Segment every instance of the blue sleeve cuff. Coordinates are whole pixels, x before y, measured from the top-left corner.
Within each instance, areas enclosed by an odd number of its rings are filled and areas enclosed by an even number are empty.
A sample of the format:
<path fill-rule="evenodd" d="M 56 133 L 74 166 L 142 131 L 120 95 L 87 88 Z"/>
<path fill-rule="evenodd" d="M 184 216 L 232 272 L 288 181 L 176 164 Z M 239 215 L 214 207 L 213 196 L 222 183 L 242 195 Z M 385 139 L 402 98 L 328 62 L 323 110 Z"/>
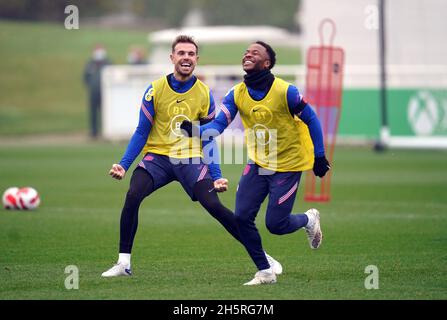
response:
<path fill-rule="evenodd" d="M 202 146 L 204 157 L 204 163 L 208 165 L 209 170 L 211 176 L 214 181 L 218 179 L 222 178 L 222 175 L 219 163 L 220 163 L 219 151 L 217 145 L 216 141 L 211 139 L 211 140 L 206 141 L 202 141 Z"/>
<path fill-rule="evenodd" d="M 221 167 L 217 164 L 212 163 L 208 165 L 209 171 L 210 169 L 210 174 L 214 182 L 215 181 L 219 179 L 222 178 L 222 174 L 220 168 Z"/>
<path fill-rule="evenodd" d="M 127 172 L 130 167 L 143 148 L 147 140 L 147 138 L 148 132 L 147 134 L 143 131 L 138 130 L 138 127 L 137 129 L 133 135 L 121 160 L 119 164 L 120 164 Z"/>

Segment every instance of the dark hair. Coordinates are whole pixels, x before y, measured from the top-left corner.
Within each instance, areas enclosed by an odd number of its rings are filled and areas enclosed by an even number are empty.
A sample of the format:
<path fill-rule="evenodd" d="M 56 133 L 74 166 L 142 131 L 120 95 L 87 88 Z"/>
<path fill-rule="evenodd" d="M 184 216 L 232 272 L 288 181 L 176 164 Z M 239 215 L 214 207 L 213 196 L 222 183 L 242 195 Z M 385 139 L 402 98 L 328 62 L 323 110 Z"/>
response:
<path fill-rule="evenodd" d="M 276 62 L 276 54 L 274 50 L 273 50 L 271 46 L 266 43 L 262 41 L 256 41 L 255 43 L 260 45 L 264 47 L 266 50 L 269 56 L 270 61 L 271 63 L 269 69 L 272 69 L 274 66 Z"/>
<path fill-rule="evenodd" d="M 196 42 L 194 41 L 193 37 L 186 35 L 180 35 L 176 37 L 172 44 L 172 52 L 176 51 L 175 50 L 175 46 L 179 43 L 189 43 L 193 44 L 196 48 L 196 52 L 198 55 L 198 46 Z"/>

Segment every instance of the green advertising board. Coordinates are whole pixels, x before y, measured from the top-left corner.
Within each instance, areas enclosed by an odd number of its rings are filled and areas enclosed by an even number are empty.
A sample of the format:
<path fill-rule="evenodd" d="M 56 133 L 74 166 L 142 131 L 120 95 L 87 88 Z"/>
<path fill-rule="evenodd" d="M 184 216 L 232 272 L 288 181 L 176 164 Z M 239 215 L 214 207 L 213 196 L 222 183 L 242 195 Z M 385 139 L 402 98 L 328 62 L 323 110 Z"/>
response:
<path fill-rule="evenodd" d="M 388 108 L 387 112 L 390 132 L 392 136 L 436 136 L 447 137 L 447 91 L 444 89 L 422 89 L 413 88 L 409 89 L 389 89 L 387 92 Z M 380 91 L 377 89 L 344 89 L 343 96 L 341 114 L 338 133 L 341 136 L 355 137 L 369 139 L 378 139 L 381 125 L 380 100 Z"/>

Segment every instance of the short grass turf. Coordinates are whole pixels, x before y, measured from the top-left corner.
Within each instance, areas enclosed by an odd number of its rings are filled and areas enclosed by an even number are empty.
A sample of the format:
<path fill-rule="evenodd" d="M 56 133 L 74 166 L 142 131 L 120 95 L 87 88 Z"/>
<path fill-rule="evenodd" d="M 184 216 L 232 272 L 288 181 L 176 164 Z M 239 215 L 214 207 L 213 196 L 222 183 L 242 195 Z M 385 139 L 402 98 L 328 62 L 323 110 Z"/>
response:
<path fill-rule="evenodd" d="M 276 285 L 249 287 L 241 285 L 251 279 L 256 270 L 244 249 L 196 203 L 192 202 L 177 183 L 173 183 L 150 196 L 141 206 L 139 225 L 132 257 L 134 275 L 130 277 L 105 279 L 99 276 L 115 262 L 118 249 L 120 212 L 131 174 L 123 181 L 114 181 L 107 174 L 111 164 L 119 160 L 125 148 L 123 144 L 90 143 L 76 146 L 0 146 L 0 187 L 2 191 L 11 186 L 34 186 L 43 198 L 40 208 L 33 212 L 0 210 L 0 299 L 147 299 L 154 300 L 177 299 L 269 299 L 288 300 L 311 299 L 447 299 L 447 152 L 391 150 L 380 155 L 366 148 L 337 148 L 333 162 L 332 201 L 326 204 L 307 203 L 303 201 L 304 180 L 300 186 L 293 212 L 302 212 L 315 205 L 321 212 L 324 241 L 320 250 L 310 250 L 303 229 L 291 235 L 277 236 L 268 233 L 264 224 L 265 203 L 256 221 L 266 250 L 283 264 L 284 270 Z M 236 186 L 244 165 L 223 165 L 223 172 L 230 181 L 230 190 L 221 196 L 223 203 L 233 210 Z M 64 284 L 66 277 L 65 268 L 72 264 L 79 268 L 79 290 L 67 290 Z M 379 290 L 365 290 L 366 266 L 377 266 L 379 273 Z"/>

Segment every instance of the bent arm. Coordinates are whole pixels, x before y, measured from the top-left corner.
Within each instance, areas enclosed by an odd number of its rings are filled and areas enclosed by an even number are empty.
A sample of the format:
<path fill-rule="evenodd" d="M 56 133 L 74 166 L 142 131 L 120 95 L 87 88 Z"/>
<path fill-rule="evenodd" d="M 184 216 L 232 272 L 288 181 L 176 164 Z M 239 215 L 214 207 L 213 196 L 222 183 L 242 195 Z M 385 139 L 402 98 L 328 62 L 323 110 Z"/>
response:
<path fill-rule="evenodd" d="M 210 174 L 214 182 L 215 181 L 219 179 L 222 178 L 222 174 L 219 163 L 220 163 L 220 160 L 218 147 L 216 141 L 212 139 L 206 141 L 202 141 L 202 145 L 204 157 L 204 163 L 207 164 L 210 171 Z"/>
<path fill-rule="evenodd" d="M 232 88 L 224 98 L 222 103 L 220 112 L 214 120 L 200 127 L 200 135 L 205 138 L 210 137 L 214 137 L 220 135 L 228 126 L 232 122 L 236 116 L 238 111 L 237 107 L 234 101 L 234 91 Z"/>
<path fill-rule="evenodd" d="M 299 116 L 300 119 L 308 126 L 310 135 L 314 146 L 314 153 L 315 157 L 321 157 L 325 156 L 325 153 L 323 139 L 323 135 L 320 122 L 316 114 L 313 110 L 310 105 L 307 104 Z"/>
<path fill-rule="evenodd" d="M 316 114 L 311 107 L 303 98 L 296 87 L 292 85 L 290 85 L 287 92 L 287 99 L 289 107 L 289 110 L 292 115 L 296 115 L 308 126 L 310 135 L 314 146 L 314 153 L 315 157 L 323 157 L 325 154 L 323 138 L 323 135 L 320 122 Z"/>
<path fill-rule="evenodd" d="M 202 140 L 202 149 L 204 156 L 204 163 L 207 164 L 213 181 L 215 181 L 223 177 L 221 171 L 219 164 L 220 163 L 218 147 L 216 141 L 211 137 Z M 215 102 L 212 94 L 210 90 L 210 106 L 208 110 L 208 114 L 204 117 L 200 119 L 200 124 L 201 126 L 211 122 L 211 121 L 215 120 L 215 116 L 216 112 L 215 107 Z"/>
<path fill-rule="evenodd" d="M 141 151 L 146 143 L 148 137 L 152 127 L 155 116 L 155 112 L 153 104 L 153 99 L 149 96 L 148 98 L 147 93 L 152 86 L 150 86 L 146 91 L 144 95 L 140 110 L 139 118 L 139 122 L 137 127 L 119 164 L 127 171 Z"/>

